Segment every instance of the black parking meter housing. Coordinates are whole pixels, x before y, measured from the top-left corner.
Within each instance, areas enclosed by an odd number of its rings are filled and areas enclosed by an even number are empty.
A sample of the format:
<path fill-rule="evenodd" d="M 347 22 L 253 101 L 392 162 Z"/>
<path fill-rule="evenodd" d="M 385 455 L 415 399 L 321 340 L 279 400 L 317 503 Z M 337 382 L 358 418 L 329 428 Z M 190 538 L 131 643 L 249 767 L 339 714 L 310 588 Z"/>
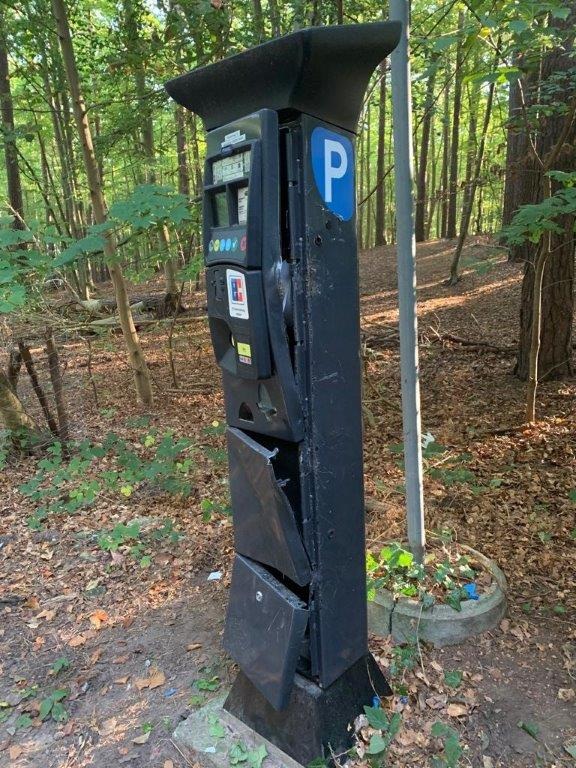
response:
<path fill-rule="evenodd" d="M 223 645 L 241 668 L 224 708 L 304 765 L 350 746 L 350 722 L 378 697 L 390 695 L 390 688 L 368 651 L 362 450 L 360 336 L 354 181 L 354 134 L 369 77 L 399 41 L 400 27 L 396 22 L 307 28 L 169 81 L 167 91 L 178 103 L 200 115 L 208 132 L 204 187 L 204 251 L 209 321 L 215 356 L 222 372 L 228 430 L 228 451 L 236 552 Z"/>

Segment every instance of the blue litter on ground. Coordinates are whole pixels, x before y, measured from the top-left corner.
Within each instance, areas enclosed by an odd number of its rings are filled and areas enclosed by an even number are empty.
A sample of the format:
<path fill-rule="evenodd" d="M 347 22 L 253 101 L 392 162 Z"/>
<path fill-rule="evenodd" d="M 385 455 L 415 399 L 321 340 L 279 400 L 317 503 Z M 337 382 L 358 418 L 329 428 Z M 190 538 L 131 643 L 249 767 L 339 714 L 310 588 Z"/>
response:
<path fill-rule="evenodd" d="M 463 588 L 469 600 L 479 600 L 480 596 L 477 591 L 477 587 L 475 583 L 469 583 L 471 584 L 466 584 Z"/>

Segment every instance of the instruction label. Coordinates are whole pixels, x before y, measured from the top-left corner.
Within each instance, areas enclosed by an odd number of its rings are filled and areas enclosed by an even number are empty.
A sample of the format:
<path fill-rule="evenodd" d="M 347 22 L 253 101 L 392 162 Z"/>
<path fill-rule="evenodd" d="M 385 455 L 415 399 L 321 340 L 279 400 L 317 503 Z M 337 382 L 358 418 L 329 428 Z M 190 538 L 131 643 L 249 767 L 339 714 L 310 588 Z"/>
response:
<path fill-rule="evenodd" d="M 224 140 L 221 144 L 222 147 L 230 146 L 235 144 L 246 140 L 246 135 L 239 130 L 235 131 L 225 135 Z"/>
<path fill-rule="evenodd" d="M 249 314 L 245 278 L 241 272 L 230 269 L 226 269 L 229 312 L 231 317 L 242 319 L 249 319 Z"/>

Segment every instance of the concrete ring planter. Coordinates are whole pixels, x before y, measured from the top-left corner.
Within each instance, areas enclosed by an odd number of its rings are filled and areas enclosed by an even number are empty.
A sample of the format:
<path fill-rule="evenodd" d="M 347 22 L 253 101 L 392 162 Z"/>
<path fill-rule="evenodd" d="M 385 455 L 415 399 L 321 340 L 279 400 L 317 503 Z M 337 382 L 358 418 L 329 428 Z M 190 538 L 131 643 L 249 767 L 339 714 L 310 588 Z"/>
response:
<path fill-rule="evenodd" d="M 479 600 L 464 600 L 460 613 L 446 604 L 436 604 L 424 611 L 421 604 L 408 598 L 399 598 L 395 600 L 392 594 L 386 590 L 379 590 L 374 599 L 368 603 L 369 630 L 377 635 L 384 636 L 390 635 L 398 642 L 414 642 L 417 638 L 438 647 L 460 643 L 473 636 L 478 635 L 497 626 L 506 613 L 507 605 L 505 593 L 507 585 L 505 575 L 495 562 L 468 546 L 462 545 L 460 547 L 474 557 L 492 576 L 492 583 L 487 591 L 480 596 Z"/>

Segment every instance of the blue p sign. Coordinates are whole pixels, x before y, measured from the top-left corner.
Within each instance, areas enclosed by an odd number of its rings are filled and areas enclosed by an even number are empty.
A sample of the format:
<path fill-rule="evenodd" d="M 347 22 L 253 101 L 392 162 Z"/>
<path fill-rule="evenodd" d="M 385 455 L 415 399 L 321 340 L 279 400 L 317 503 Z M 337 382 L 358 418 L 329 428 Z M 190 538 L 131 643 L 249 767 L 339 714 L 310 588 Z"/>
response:
<path fill-rule="evenodd" d="M 354 213 L 354 156 L 352 143 L 347 137 L 321 127 L 317 127 L 312 131 L 311 140 L 311 150 L 313 173 L 317 188 L 327 208 L 343 220 L 350 220 Z"/>

